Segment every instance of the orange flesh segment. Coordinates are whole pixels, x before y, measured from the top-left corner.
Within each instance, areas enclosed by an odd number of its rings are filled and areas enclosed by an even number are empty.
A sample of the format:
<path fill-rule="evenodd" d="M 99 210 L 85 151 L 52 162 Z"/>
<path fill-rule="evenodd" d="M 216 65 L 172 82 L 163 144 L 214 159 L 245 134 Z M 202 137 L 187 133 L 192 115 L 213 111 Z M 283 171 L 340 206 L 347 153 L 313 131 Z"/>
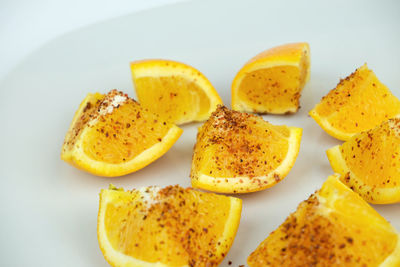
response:
<path fill-rule="evenodd" d="M 119 163 L 131 160 L 145 150 L 162 141 L 162 137 L 167 133 L 172 125 L 161 120 L 157 115 L 150 113 L 141 107 L 138 103 L 130 98 L 127 103 L 123 104 L 117 108 L 114 108 L 113 112 L 104 116 L 100 116 L 97 123 L 89 128 L 86 134 L 86 138 L 84 144 L 84 151 L 89 157 L 98 161 L 109 163 Z"/>
<path fill-rule="evenodd" d="M 105 96 L 96 92 L 95 94 L 89 94 L 85 100 L 87 101 L 80 104 L 83 105 L 83 109 L 79 117 L 75 122 L 73 128 L 67 133 L 62 150 L 63 153 L 72 149 L 74 146 L 82 131 L 87 124 L 92 118 L 96 112 L 101 102 Z"/>
<path fill-rule="evenodd" d="M 399 133 L 400 125 L 400 119 L 393 119 L 389 122 L 384 122 L 381 126 L 357 136 L 357 137 L 346 142 L 341 147 L 341 152 L 349 168 L 355 175 L 363 180 L 367 184 L 379 188 L 388 188 L 400 185 L 399 173 L 398 168 L 400 165 L 400 137 Z"/>
<path fill-rule="evenodd" d="M 174 122 L 193 118 L 195 116 L 203 116 L 210 111 L 210 102 L 208 96 L 194 83 L 178 76 L 168 76 L 166 77 L 143 77 L 135 79 L 135 86 L 142 89 L 140 90 L 136 90 L 139 99 L 142 106 L 150 109 L 155 113 L 159 114 L 162 118 L 168 121 Z M 198 106 L 201 110 L 196 110 Z"/>
<path fill-rule="evenodd" d="M 381 83 L 373 72 L 365 64 L 348 77 L 340 81 L 336 88 L 329 92 L 314 109 L 317 114 L 321 117 L 326 118 L 330 125 L 338 131 L 346 133 L 358 133 L 372 128 L 378 125 L 382 122 L 399 114 L 400 114 L 400 102 L 390 91 L 385 85 Z"/>
<path fill-rule="evenodd" d="M 248 61 L 238 73 L 235 78 L 232 85 L 232 106 L 234 110 L 263 113 L 282 114 L 295 112 L 300 108 L 299 101 L 302 90 L 310 75 L 310 64 L 309 45 L 306 43 L 292 43 L 278 46 L 267 50 L 260 53 Z"/>
<path fill-rule="evenodd" d="M 120 197 L 120 201 L 116 201 L 108 204 L 105 219 L 105 228 L 107 232 L 107 237 L 114 249 L 134 258 L 148 262 L 160 262 L 169 266 L 183 266 L 189 264 L 196 266 L 217 266 L 225 255 L 228 248 L 221 248 L 225 251 L 224 256 L 217 252 L 217 248 L 222 241 L 218 239 L 224 231 L 226 221 L 229 215 L 231 205 L 229 197 L 195 191 L 191 189 L 183 189 L 177 186 L 170 186 L 159 191 L 160 199 L 149 205 L 144 203 L 138 192 L 127 192 Z"/>
<path fill-rule="evenodd" d="M 338 181 L 337 177 L 331 176 L 325 183 L 320 190 L 299 205 L 297 211 L 289 216 L 281 226 L 270 234 L 248 258 L 248 263 L 251 267 L 262 266 L 377 266 L 393 253 L 398 241 L 398 235 L 394 228 L 360 197 Z"/>
<path fill-rule="evenodd" d="M 194 161 L 195 167 L 194 171 L 215 177 L 238 177 L 242 176 L 254 177 L 266 175 L 277 167 L 286 156 L 288 149 L 288 143 L 289 131 L 286 126 L 275 126 L 265 121 L 261 117 L 229 110 L 224 107 L 220 107 L 215 113 L 202 127 L 201 133 L 195 146 Z"/>
<path fill-rule="evenodd" d="M 248 103 L 256 109 L 265 109 L 265 112 L 269 113 L 275 110 L 292 108 L 293 106 L 298 107 L 299 105 L 300 92 L 304 84 L 304 73 L 300 77 L 300 69 L 294 66 L 277 66 L 279 67 L 274 67 L 256 70 L 247 74 L 242 81 L 238 90 L 238 94 L 239 98 Z"/>

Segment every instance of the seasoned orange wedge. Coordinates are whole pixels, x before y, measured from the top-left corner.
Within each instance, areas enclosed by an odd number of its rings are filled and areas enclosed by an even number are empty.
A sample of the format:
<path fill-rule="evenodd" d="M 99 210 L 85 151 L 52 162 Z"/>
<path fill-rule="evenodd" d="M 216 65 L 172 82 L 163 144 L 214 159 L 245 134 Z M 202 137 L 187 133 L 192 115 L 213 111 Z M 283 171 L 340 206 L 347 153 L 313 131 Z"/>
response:
<path fill-rule="evenodd" d="M 355 135 L 349 140 L 326 151 L 331 165 L 334 171 L 343 175 L 340 180 L 356 192 L 368 202 L 378 204 L 384 204 L 400 202 L 400 118 L 394 118 L 382 123 L 381 125 L 373 129 Z"/>
<path fill-rule="evenodd" d="M 193 187 L 217 192 L 230 193 L 244 193 L 262 190 L 271 187 L 283 179 L 289 172 L 293 166 L 299 151 L 302 132 L 302 128 L 273 125 L 265 121 L 259 116 L 229 110 L 225 107 L 219 106 L 209 119 L 199 130 L 192 159 L 191 180 Z"/>
<path fill-rule="evenodd" d="M 385 85 L 381 83 L 373 72 L 364 64 L 348 77 L 340 81 L 336 88 L 330 91 L 309 113 L 310 115 L 327 133 L 336 138 L 344 141 L 348 140 L 355 134 L 373 128 L 388 119 L 400 115 L 400 101 L 390 91 Z"/>
<path fill-rule="evenodd" d="M 189 188 L 185 189 L 178 186 L 169 186 L 165 188 L 153 187 L 146 187 L 130 191 L 125 191 L 111 186 L 109 190 L 102 190 L 100 194 L 100 204 L 98 216 L 98 241 L 105 258 L 112 266 L 158 266 L 217 266 L 227 254 L 233 242 L 239 224 L 242 204 L 241 199 L 208 193 L 200 192 Z"/>
<path fill-rule="evenodd" d="M 297 210 L 287 218 L 285 222 L 269 235 L 248 258 L 249 267 L 274 266 L 361 266 L 378 266 L 393 267 L 400 266 L 400 244 L 399 233 L 382 217 L 357 194 L 339 181 L 338 176 L 330 176 L 319 191 L 312 195 L 298 206 Z"/>
<path fill-rule="evenodd" d="M 155 113 L 159 114 L 163 119 L 176 124 L 181 124 L 196 121 L 205 121 L 215 109 L 218 104 L 222 104 L 222 101 L 215 89 L 207 78 L 198 70 L 188 65 L 179 62 L 168 60 L 152 59 L 154 60 L 146 60 L 131 62 L 131 68 L 133 81 L 138 99 L 142 106 Z"/>
<path fill-rule="evenodd" d="M 267 50 L 257 55 L 245 64 L 235 77 L 232 84 L 232 106 L 233 110 L 249 112 L 278 114 L 293 113 L 297 111 L 300 107 L 299 100 L 302 90 L 310 75 L 310 51 L 308 43 L 292 43 L 275 47 Z"/>
<path fill-rule="evenodd" d="M 159 118 L 159 116 L 142 107 L 138 103 L 121 92 L 113 90 L 104 95 L 98 93 L 90 94 L 84 99 L 76 112 L 62 147 L 61 158 L 76 167 L 96 175 L 113 177 L 128 174 L 144 167 L 163 155 L 174 144 L 183 131 L 176 126 Z"/>

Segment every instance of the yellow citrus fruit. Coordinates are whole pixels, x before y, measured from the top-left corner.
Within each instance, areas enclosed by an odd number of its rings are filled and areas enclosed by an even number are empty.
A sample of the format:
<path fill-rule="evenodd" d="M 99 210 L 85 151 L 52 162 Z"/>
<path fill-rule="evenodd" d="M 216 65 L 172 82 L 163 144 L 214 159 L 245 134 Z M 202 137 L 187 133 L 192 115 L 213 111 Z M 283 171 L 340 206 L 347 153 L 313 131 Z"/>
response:
<path fill-rule="evenodd" d="M 217 192 L 230 193 L 244 193 L 262 190 L 271 187 L 283 179 L 293 166 L 299 151 L 302 132 L 302 128 L 272 125 L 259 116 L 230 110 L 220 105 L 204 125 L 199 129 L 192 159 L 191 178 L 193 187 Z"/>
<path fill-rule="evenodd" d="M 201 72 L 194 68 L 185 64 L 168 60 L 153 59 L 155 60 L 146 60 L 131 62 L 131 68 L 133 81 L 137 96 L 141 105 L 164 118 L 172 123 L 181 124 L 194 121 L 205 121 L 215 109 L 217 105 L 223 102 L 210 82 Z"/>
<path fill-rule="evenodd" d="M 300 204 L 295 212 L 290 215 L 285 222 L 269 235 L 248 258 L 248 263 L 250 267 L 267 266 L 372 266 L 390 267 L 400 266 L 400 248 L 399 233 L 382 217 L 357 194 L 339 181 L 338 176 L 330 176 L 324 184 L 321 189 Z"/>
<path fill-rule="evenodd" d="M 342 175 L 341 181 L 363 197 L 366 201 L 377 204 L 384 204 L 400 202 L 400 118 L 393 118 L 370 130 L 355 135 L 349 140 L 340 145 L 333 147 L 327 151 L 328 158 L 334 171 Z"/>
<path fill-rule="evenodd" d="M 137 102 L 121 92 L 113 90 L 105 95 L 97 93 L 88 95 L 81 103 L 74 117 L 66 136 L 62 147 L 61 158 L 67 162 L 79 168 L 99 176 L 118 176 L 128 174 L 144 167 L 163 155 L 176 141 L 183 131 L 175 125 L 162 120 L 155 114 L 140 106 Z"/>
<path fill-rule="evenodd" d="M 169 186 L 164 188 L 154 187 L 146 187 L 130 191 L 125 191 L 111 186 L 108 190 L 102 190 L 100 194 L 100 204 L 98 216 L 98 241 L 105 258 L 112 266 L 155 266 L 159 267 L 166 266 L 217 266 L 227 254 L 233 242 L 240 220 L 242 201 L 236 198 L 197 191 L 189 188 L 185 189 L 178 186 Z"/>
<path fill-rule="evenodd" d="M 265 51 L 257 55 L 245 64 L 235 77 L 232 84 L 232 110 L 251 112 L 280 114 L 297 112 L 300 106 L 299 101 L 301 92 L 310 75 L 310 51 L 308 43 L 292 43 L 275 47 Z"/>
<path fill-rule="evenodd" d="M 340 81 L 336 88 L 332 90 L 310 111 L 310 115 L 327 133 L 336 138 L 345 141 L 350 139 L 355 134 L 373 128 L 389 118 L 392 118 L 400 114 L 400 102 L 390 91 L 385 85 L 381 83 L 373 72 L 364 64 L 348 77 Z"/>

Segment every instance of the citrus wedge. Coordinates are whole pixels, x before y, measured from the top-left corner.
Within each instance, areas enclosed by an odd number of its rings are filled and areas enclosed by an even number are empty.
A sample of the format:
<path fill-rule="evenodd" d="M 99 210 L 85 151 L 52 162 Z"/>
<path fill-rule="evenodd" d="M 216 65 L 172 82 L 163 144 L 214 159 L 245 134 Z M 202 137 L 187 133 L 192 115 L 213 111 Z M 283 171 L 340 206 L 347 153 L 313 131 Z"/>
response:
<path fill-rule="evenodd" d="M 131 62 L 131 68 L 133 81 L 137 96 L 142 106 L 160 115 L 164 119 L 173 123 L 180 124 L 196 121 L 205 121 L 215 109 L 217 105 L 223 102 L 210 82 L 201 72 L 194 68 L 185 64 L 173 61 L 155 59 L 153 60 L 146 60 Z"/>
<path fill-rule="evenodd" d="M 359 196 L 339 181 L 338 176 L 330 176 L 324 184 L 321 189 L 300 204 L 295 212 L 290 215 L 285 222 L 269 235 L 248 258 L 248 263 L 250 267 L 267 266 L 372 266 L 390 267 L 400 266 L 400 243 L 399 234 L 393 227 Z"/>
<path fill-rule="evenodd" d="M 400 102 L 390 91 L 385 85 L 381 83 L 373 72 L 364 64 L 348 77 L 340 81 L 336 88 L 330 91 L 309 113 L 310 115 L 327 133 L 336 138 L 344 141 L 348 140 L 355 134 L 373 128 L 389 118 L 392 118 L 400 114 Z"/>
<path fill-rule="evenodd" d="M 201 192 L 189 188 L 185 189 L 178 186 L 169 186 L 165 188 L 153 187 L 147 187 L 129 191 L 125 191 L 111 186 L 109 190 L 102 190 L 100 194 L 100 204 L 98 216 L 98 241 L 105 258 L 112 266 L 155 266 L 159 267 L 166 266 L 217 266 L 227 254 L 233 242 L 240 220 L 242 201 L 236 198 Z"/>
<path fill-rule="evenodd" d="M 96 175 L 113 177 L 128 174 L 144 167 L 163 155 L 174 144 L 183 131 L 176 126 L 160 119 L 158 115 L 150 112 L 125 94 L 112 89 L 108 94 L 104 95 L 97 93 L 88 95 L 81 103 L 74 117 L 66 136 L 62 147 L 61 158 L 72 165 Z"/>
<path fill-rule="evenodd" d="M 265 51 L 257 55 L 245 64 L 235 77 L 232 84 L 232 106 L 233 110 L 250 112 L 280 114 L 291 113 L 297 112 L 300 106 L 299 101 L 301 92 L 310 75 L 310 51 L 308 43 L 292 43 L 275 47 Z"/>
<path fill-rule="evenodd" d="M 209 119 L 199 130 L 192 159 L 191 180 L 193 187 L 217 192 L 230 193 L 244 193 L 262 190 L 271 187 L 283 179 L 293 166 L 299 151 L 302 132 L 302 128 L 273 125 L 265 121 L 259 116 L 229 110 L 225 107 L 219 106 Z"/>
<path fill-rule="evenodd" d="M 342 175 L 341 181 L 363 197 L 367 202 L 378 204 L 384 204 L 400 202 L 400 123 L 400 118 L 394 118 L 382 123 L 380 126 L 359 134 L 354 135 L 351 139 L 345 142 L 340 147 L 339 145 L 327 150 L 328 159 L 334 171 Z"/>

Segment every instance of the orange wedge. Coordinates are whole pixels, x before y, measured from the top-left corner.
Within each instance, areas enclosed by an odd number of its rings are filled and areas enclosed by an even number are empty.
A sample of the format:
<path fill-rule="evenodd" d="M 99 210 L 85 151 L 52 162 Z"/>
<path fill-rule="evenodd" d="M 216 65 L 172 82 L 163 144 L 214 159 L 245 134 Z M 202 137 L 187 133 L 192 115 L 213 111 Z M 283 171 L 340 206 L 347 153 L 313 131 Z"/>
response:
<path fill-rule="evenodd" d="M 327 154 L 331 165 L 334 171 L 342 175 L 341 181 L 363 197 L 366 201 L 377 204 L 384 204 L 400 202 L 400 172 L 399 167 L 400 161 L 400 118 L 395 118 L 387 121 L 375 128 L 355 135 L 344 143 L 327 150 Z"/>
<path fill-rule="evenodd" d="M 153 266 L 157 267 L 170 266 L 217 266 L 227 254 L 232 244 L 238 228 L 241 214 L 242 201 L 236 198 L 201 192 L 191 189 L 184 189 L 178 186 L 169 186 L 165 188 L 153 187 L 147 187 L 129 191 L 125 191 L 111 186 L 109 190 L 102 190 L 100 194 L 100 204 L 98 216 L 98 241 L 105 258 L 112 266 Z"/>
<path fill-rule="evenodd" d="M 88 95 L 81 103 L 74 117 L 62 147 L 61 158 L 74 166 L 96 175 L 113 177 L 128 174 L 144 167 L 163 155 L 174 144 L 183 131 L 176 126 L 160 119 L 158 115 L 150 112 L 145 108 L 141 107 L 138 103 L 121 92 L 113 90 L 105 95 L 97 93 Z"/>
<path fill-rule="evenodd" d="M 393 267 L 400 266 L 400 237 L 398 232 L 382 217 L 357 194 L 339 181 L 338 176 L 330 176 L 324 184 L 321 189 L 300 204 L 295 212 L 288 217 L 285 222 L 269 235 L 248 258 L 249 267 L 274 266 L 346 266 L 350 267 L 357 266 L 378 266 Z"/>
<path fill-rule="evenodd" d="M 173 61 L 155 59 L 153 60 L 146 60 L 131 62 L 131 68 L 133 81 L 138 99 L 142 106 L 159 115 L 164 119 L 172 123 L 181 124 L 196 121 L 201 121 L 206 120 L 215 109 L 217 105 L 223 102 L 210 82 L 201 72 L 194 68 L 185 64 Z"/>
<path fill-rule="evenodd" d="M 244 193 L 262 190 L 271 187 L 283 179 L 289 172 L 293 166 L 299 151 L 302 132 L 302 128 L 272 125 L 258 116 L 229 110 L 221 105 L 211 116 L 199 130 L 192 158 L 191 179 L 193 187 L 217 192 L 230 193 Z"/>
<path fill-rule="evenodd" d="M 232 106 L 233 110 L 249 112 L 281 114 L 297 112 L 300 106 L 299 99 L 303 88 L 310 76 L 310 51 L 308 43 L 292 43 L 275 47 L 265 51 L 257 55 L 245 64 L 235 77 L 232 84 Z"/>
<path fill-rule="evenodd" d="M 364 64 L 349 76 L 339 82 L 336 88 L 330 91 L 309 113 L 310 115 L 327 133 L 336 138 L 344 141 L 348 140 L 355 134 L 373 128 L 388 119 L 400 115 L 400 101 L 390 91 L 385 85 L 381 83 L 373 72 Z"/>

